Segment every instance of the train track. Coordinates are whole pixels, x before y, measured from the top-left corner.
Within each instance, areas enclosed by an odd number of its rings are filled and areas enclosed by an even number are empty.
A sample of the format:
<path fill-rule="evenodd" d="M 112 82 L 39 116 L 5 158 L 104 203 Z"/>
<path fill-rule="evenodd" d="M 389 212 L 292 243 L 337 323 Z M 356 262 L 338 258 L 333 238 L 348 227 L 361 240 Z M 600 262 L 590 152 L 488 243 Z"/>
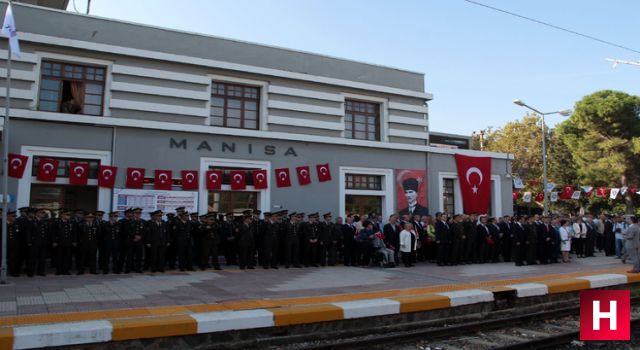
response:
<path fill-rule="evenodd" d="M 584 344 L 575 342 L 579 341 L 579 307 L 569 307 L 496 319 L 476 321 L 438 327 L 415 329 L 409 324 L 406 328 L 387 332 L 381 334 L 372 332 L 355 336 L 328 338 L 317 340 L 308 339 L 300 342 L 286 344 L 276 347 L 280 349 L 332 350 L 337 349 L 382 349 L 467 350 L 474 350 L 497 349 L 501 350 L 520 349 L 556 349 L 573 342 L 576 347 Z M 632 327 L 640 325 L 640 307 L 635 305 L 640 302 L 640 298 L 632 298 Z"/>

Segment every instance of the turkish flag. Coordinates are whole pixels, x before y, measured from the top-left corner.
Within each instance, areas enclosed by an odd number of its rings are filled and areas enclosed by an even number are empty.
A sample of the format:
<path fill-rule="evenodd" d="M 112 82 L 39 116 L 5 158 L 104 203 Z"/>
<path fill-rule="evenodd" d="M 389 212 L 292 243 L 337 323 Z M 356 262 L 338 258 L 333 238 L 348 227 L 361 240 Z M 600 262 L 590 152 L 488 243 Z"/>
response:
<path fill-rule="evenodd" d="M 608 191 L 606 187 L 600 187 L 598 188 L 597 189 L 596 196 L 606 198 L 607 196 Z"/>
<path fill-rule="evenodd" d="M 254 170 L 253 172 L 253 176 L 254 188 L 257 189 L 267 189 L 268 187 L 267 176 L 267 172 L 264 168 L 260 170 Z"/>
<path fill-rule="evenodd" d="M 515 201 L 517 200 L 519 195 L 518 191 L 513 191 L 512 194 L 512 200 Z"/>
<path fill-rule="evenodd" d="M 9 153 L 8 156 L 9 167 L 8 172 L 8 176 L 16 178 L 22 178 L 27 165 L 28 157 L 18 154 Z"/>
<path fill-rule="evenodd" d="M 316 165 L 317 174 L 319 182 L 331 181 L 331 174 L 330 170 L 329 165 L 328 163 L 324 164 L 320 164 Z"/>
<path fill-rule="evenodd" d="M 242 190 L 246 189 L 246 175 L 245 171 L 237 170 L 232 170 L 231 172 L 230 170 L 231 188 L 233 190 Z"/>
<path fill-rule="evenodd" d="M 209 170 L 205 172 L 206 178 L 206 188 L 209 190 L 220 190 L 222 185 L 223 179 L 223 172 L 221 171 L 213 170 Z"/>
<path fill-rule="evenodd" d="M 172 171 L 170 170 L 162 170 L 156 169 L 155 172 L 154 184 L 154 188 L 158 190 L 171 190 L 172 188 Z"/>
<path fill-rule="evenodd" d="M 69 183 L 73 185 L 87 185 L 88 179 L 89 168 L 89 164 L 87 163 L 69 162 Z"/>
<path fill-rule="evenodd" d="M 299 184 L 302 186 L 307 185 L 311 183 L 310 171 L 309 166 L 298 166 L 300 167 L 296 167 L 296 170 Z"/>
<path fill-rule="evenodd" d="M 464 213 L 474 213 L 483 214 L 488 212 L 491 196 L 491 157 L 477 157 L 467 156 L 459 154 L 455 154 L 457 166 L 459 182 L 462 194 Z"/>
<path fill-rule="evenodd" d="M 117 167 L 113 166 L 100 165 L 98 171 L 98 186 L 101 187 L 112 188 L 114 187 L 117 171 Z"/>
<path fill-rule="evenodd" d="M 632 186 L 633 187 L 629 187 L 628 192 L 635 193 L 639 190 L 637 188 Z"/>
<path fill-rule="evenodd" d="M 563 190 L 560 196 L 560 198 L 564 200 L 567 200 L 571 199 L 574 191 L 574 187 L 570 185 L 565 185 L 563 188 Z"/>
<path fill-rule="evenodd" d="M 136 188 L 138 189 L 143 188 L 145 172 L 145 168 L 127 168 L 126 187 L 129 188 Z"/>
<path fill-rule="evenodd" d="M 39 161 L 37 173 L 37 180 L 41 181 L 52 182 L 56 182 L 58 164 L 58 160 L 45 158 L 40 158 Z"/>
<path fill-rule="evenodd" d="M 194 170 L 182 170 L 181 172 L 182 184 L 182 189 L 185 190 L 197 190 L 198 188 L 198 171 Z"/>
<path fill-rule="evenodd" d="M 541 192 L 536 195 L 535 200 L 537 202 L 543 202 L 544 200 L 544 194 L 545 193 Z"/>
<path fill-rule="evenodd" d="M 277 187 L 289 187 L 291 186 L 291 182 L 289 170 L 288 168 L 282 168 L 278 169 L 275 169 Z"/>

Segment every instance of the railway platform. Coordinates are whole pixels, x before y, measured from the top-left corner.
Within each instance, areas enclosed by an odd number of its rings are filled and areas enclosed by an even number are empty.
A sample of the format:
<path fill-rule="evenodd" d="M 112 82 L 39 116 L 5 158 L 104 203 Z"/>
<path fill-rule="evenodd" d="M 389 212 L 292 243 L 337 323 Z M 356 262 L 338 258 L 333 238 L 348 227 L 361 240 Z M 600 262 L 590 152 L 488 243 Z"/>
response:
<path fill-rule="evenodd" d="M 474 316 L 480 318 L 507 312 L 529 312 L 554 304 L 566 306 L 575 303 L 577 291 L 594 288 L 632 289 L 632 296 L 640 294 L 640 274 L 625 273 L 630 267 L 613 258 L 600 255 L 592 258 L 573 259 L 572 263 L 516 267 L 511 263 L 482 264 L 439 267 L 433 264 L 423 263 L 411 268 L 400 267 L 392 269 L 335 266 L 321 268 L 250 270 L 227 268 L 222 271 L 173 272 L 154 274 L 24 277 L 10 279 L 10 284 L 0 286 L 0 349 L 18 349 L 60 346 L 96 349 L 138 347 L 205 348 L 217 343 L 221 347 L 258 347 L 262 339 L 274 340 L 279 337 L 306 337 L 315 333 L 342 331 L 366 327 L 369 321 L 379 326 L 410 322 L 436 320 Z"/>

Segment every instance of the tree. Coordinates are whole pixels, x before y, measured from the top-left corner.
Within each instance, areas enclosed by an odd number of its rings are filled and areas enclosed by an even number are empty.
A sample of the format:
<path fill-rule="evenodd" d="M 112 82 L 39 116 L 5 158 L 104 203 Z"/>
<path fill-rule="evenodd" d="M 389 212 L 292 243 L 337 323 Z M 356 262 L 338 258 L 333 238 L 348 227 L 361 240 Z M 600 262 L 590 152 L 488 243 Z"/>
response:
<path fill-rule="evenodd" d="M 629 186 L 630 183 L 637 184 L 640 179 L 640 164 L 635 158 L 640 152 L 640 98 L 621 92 L 608 90 L 604 90 L 586 96 L 576 104 L 574 114 L 557 128 L 562 140 L 571 154 L 577 173 L 578 179 L 583 183 L 588 183 L 594 186 Z M 632 194 L 627 192 L 625 199 L 627 213 L 634 213 L 634 208 Z"/>

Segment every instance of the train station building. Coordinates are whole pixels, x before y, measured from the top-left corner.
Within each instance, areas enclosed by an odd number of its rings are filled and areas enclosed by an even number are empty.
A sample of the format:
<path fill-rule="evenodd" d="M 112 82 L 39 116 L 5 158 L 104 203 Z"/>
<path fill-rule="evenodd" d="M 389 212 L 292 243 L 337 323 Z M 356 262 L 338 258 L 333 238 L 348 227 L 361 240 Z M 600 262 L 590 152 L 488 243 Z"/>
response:
<path fill-rule="evenodd" d="M 227 212 L 247 209 L 333 212 L 335 217 L 349 212 L 390 214 L 411 206 L 405 191 L 414 189 L 417 205 L 432 214 L 438 211 L 462 213 L 463 206 L 455 154 L 491 158 L 490 178 L 479 178 L 491 184 L 489 214 L 500 215 L 512 213 L 512 188 L 509 155 L 469 150 L 468 146 L 444 145 L 452 135 L 440 134 L 430 142 L 428 105 L 434 96 L 425 90 L 425 74 L 317 54 L 77 14 L 55 9 L 16 3 L 14 9 L 22 52 L 21 58 L 13 58 L 11 99 L 10 152 L 29 157 L 23 177 L 9 179 L 12 207 L 37 206 L 54 210 L 60 207 L 110 211 L 132 206 L 170 210 L 180 204 L 193 210 Z M 57 172 L 54 181 L 39 181 L 37 174 L 43 160 L 56 159 Z M 71 163 L 89 164 L 87 185 L 70 185 L 70 177 L 76 175 Z M 0 51 L 0 104 L 4 104 L 7 48 L 5 40 Z M 99 186 L 100 165 L 112 166 L 116 174 L 114 186 Z M 142 188 L 127 188 L 131 169 L 144 169 Z M 171 188 L 158 190 L 156 170 L 170 171 Z M 183 170 L 197 175 L 197 188 L 185 191 Z M 263 169 L 267 182 L 257 186 L 255 175 Z M 223 175 L 221 183 L 209 184 L 211 173 Z M 234 177 L 239 171 L 243 176 L 241 186 L 233 186 Z"/>

